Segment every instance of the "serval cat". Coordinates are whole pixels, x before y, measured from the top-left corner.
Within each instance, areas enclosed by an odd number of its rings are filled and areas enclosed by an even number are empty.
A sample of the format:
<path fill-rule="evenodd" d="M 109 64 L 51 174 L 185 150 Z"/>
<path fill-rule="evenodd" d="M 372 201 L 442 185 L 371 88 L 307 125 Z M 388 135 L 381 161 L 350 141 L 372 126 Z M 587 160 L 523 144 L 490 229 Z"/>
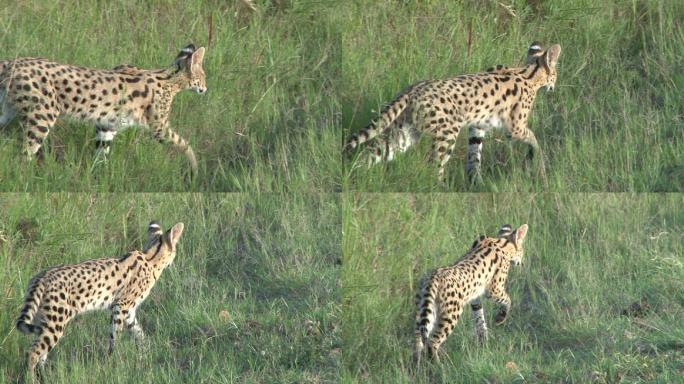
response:
<path fill-rule="evenodd" d="M 130 331 L 139 343 L 144 337 L 144 333 L 136 318 L 136 310 L 149 294 L 164 269 L 172 263 L 176 255 L 177 243 L 184 229 L 184 223 L 178 223 L 163 234 L 159 223 L 151 222 L 148 227 L 148 243 L 142 251 L 133 251 L 118 259 L 114 258 L 94 259 L 75 264 L 58 266 L 46 270 L 33 277 L 29 284 L 23 307 L 15 326 L 24 333 L 37 335 L 28 354 L 28 367 L 31 380 L 35 380 L 36 365 L 43 366 L 50 351 L 63 335 L 66 325 L 78 314 L 93 310 L 111 310 L 111 328 L 109 342 L 109 353 L 113 351 L 117 336 L 124 326 Z"/>
<path fill-rule="evenodd" d="M 178 92 L 191 89 L 200 94 L 206 93 L 205 73 L 202 66 L 205 50 L 202 46 L 199 50 L 192 44 L 182 49 L 171 67 L 155 70 L 144 70 L 129 66 L 122 66 L 112 70 L 95 69 L 62 64 L 40 58 L 23 57 L 12 60 L 0 61 L 0 104 L 2 108 L 1 127 L 18 115 L 26 131 L 25 144 L 25 154 L 30 159 L 39 152 L 44 141 L 57 119 L 62 116 L 82 121 L 93 122 L 97 127 L 96 146 L 98 155 L 105 158 L 116 134 L 127 127 L 138 126 L 149 128 L 158 141 L 170 144 L 185 154 L 194 173 L 197 169 L 197 161 L 193 150 L 187 141 L 170 128 L 169 119 L 173 100 Z"/>
<path fill-rule="evenodd" d="M 478 340 L 483 343 L 487 338 L 487 329 L 480 297 L 484 294 L 502 306 L 495 318 L 495 322 L 498 326 L 504 322 L 510 309 L 511 301 L 505 289 L 505 284 L 511 264 L 521 264 L 523 256 L 523 243 L 529 226 L 525 223 L 514 231 L 507 223 L 501 227 L 496 238 L 481 236 L 475 241 L 469 251 L 456 264 L 436 269 L 422 280 L 420 289 L 416 296 L 415 333 L 415 344 L 414 359 L 419 363 L 425 347 L 430 358 L 439 362 L 438 350 L 456 325 L 465 306 L 469 303 L 472 309 Z"/>
<path fill-rule="evenodd" d="M 367 127 L 352 135 L 345 144 L 345 150 L 350 151 L 366 141 L 373 140 L 368 154 L 369 166 L 384 160 L 391 161 L 397 152 L 404 152 L 418 141 L 423 134 L 433 137 L 432 151 L 434 159 L 439 163 L 438 178 L 441 183 L 444 179 L 445 166 L 449 160 L 461 128 L 469 126 L 469 139 L 467 173 L 471 183 L 481 183 L 481 158 L 482 142 L 486 131 L 492 128 L 503 129 L 510 138 L 529 144 L 529 159 L 538 154 L 540 177 L 545 180 L 543 157 L 534 134 L 526 124 L 539 88 L 553 89 L 557 78 L 556 66 L 561 50 L 560 45 L 553 45 L 545 52 L 537 41 L 529 47 L 525 68 L 506 68 L 501 66 L 484 73 L 463 75 L 448 79 L 422 81 L 407 88 L 382 110 L 379 117 L 371 122 Z"/>

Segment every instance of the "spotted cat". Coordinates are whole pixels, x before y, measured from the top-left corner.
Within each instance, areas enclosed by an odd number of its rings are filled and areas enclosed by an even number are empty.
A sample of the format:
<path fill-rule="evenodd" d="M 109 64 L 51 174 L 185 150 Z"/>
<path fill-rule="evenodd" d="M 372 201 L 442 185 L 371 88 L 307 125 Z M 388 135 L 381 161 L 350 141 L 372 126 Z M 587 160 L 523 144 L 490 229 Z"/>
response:
<path fill-rule="evenodd" d="M 434 360 L 439 361 L 438 351 L 440 346 L 454 329 L 465 306 L 470 303 L 472 310 L 479 342 L 485 342 L 488 332 L 480 299 L 484 294 L 502 306 L 495 318 L 495 324 L 503 324 L 510 309 L 511 300 L 505 290 L 505 284 L 511 264 L 521 264 L 523 256 L 523 243 L 529 227 L 525 223 L 514 231 L 507 223 L 501 227 L 496 238 L 481 236 L 475 241 L 469 251 L 454 265 L 437 269 L 423 279 L 416 300 L 415 349 L 414 354 L 415 360 L 419 363 L 424 350 L 427 346 L 428 356 Z"/>
<path fill-rule="evenodd" d="M 438 180 L 444 181 L 445 166 L 449 159 L 461 128 L 470 126 L 469 150 L 467 172 L 471 183 L 481 183 L 480 158 L 482 139 L 486 130 L 492 128 L 503 128 L 510 137 L 528 144 L 530 148 L 529 157 L 539 153 L 539 171 L 543 181 L 545 177 L 543 158 L 534 133 L 527 128 L 527 121 L 537 92 L 540 88 L 553 89 L 557 77 L 556 66 L 561 50 L 560 45 L 553 45 L 545 52 L 539 43 L 535 42 L 529 47 L 526 66 L 521 68 L 500 68 L 484 73 L 464 75 L 444 80 L 428 80 L 412 85 L 385 107 L 378 118 L 373 121 L 365 128 L 350 136 L 344 148 L 347 152 L 374 138 L 378 142 L 371 145 L 369 153 L 369 165 L 384 160 L 392 160 L 397 152 L 404 152 L 418 141 L 423 134 L 433 137 L 433 156 L 439 163 Z"/>
<path fill-rule="evenodd" d="M 38 274 L 30 281 L 23 307 L 15 326 L 24 333 L 37 335 L 28 354 L 28 367 L 31 378 L 35 378 L 35 369 L 37 365 L 43 366 L 50 351 L 63 335 L 66 325 L 78 314 L 92 310 L 111 310 L 111 329 L 109 343 L 109 353 L 113 351 L 118 333 L 125 325 L 138 342 L 143 339 L 144 333 L 136 318 L 136 310 L 150 292 L 163 270 L 172 263 L 176 255 L 177 243 L 184 229 L 183 223 L 178 223 L 164 234 L 157 222 L 151 222 L 148 227 L 148 242 L 143 251 L 133 251 L 119 259 L 111 258 L 89 260 L 77 264 L 60 266 L 48 269 Z"/>
<path fill-rule="evenodd" d="M 193 45 L 188 45 L 180 51 L 171 67 L 157 70 L 144 70 L 129 66 L 119 67 L 114 70 L 104 70 L 80 67 L 53 62 L 46 59 L 25 57 L 12 60 L 0 61 L 0 103 L 2 110 L 0 125 L 6 125 L 15 115 L 19 117 L 26 130 L 25 153 L 29 159 L 39 152 L 46 137 L 58 118 L 62 116 L 78 120 L 93 122 L 97 128 L 96 146 L 98 155 L 106 157 L 116 134 L 127 127 L 140 126 L 149 128 L 159 142 L 168 143 L 185 153 L 193 172 L 198 168 L 193 148 L 187 142 L 170 128 L 169 120 L 173 99 L 178 92 L 191 89 L 202 95 L 206 92 L 205 75 L 202 65 L 205 51 L 203 47 L 198 49 Z"/>
<path fill-rule="evenodd" d="M 412 145 L 416 143 L 420 140 L 420 132 L 415 129 L 409 124 L 390 124 L 388 128 L 381 134 L 375 137 L 370 144 L 369 152 L 372 156 L 376 155 L 381 157 L 370 157 L 371 163 L 378 161 L 382 159 L 389 161 L 393 160 L 397 152 L 404 152 Z M 469 128 L 469 139 L 467 168 L 469 171 L 476 166 L 480 164 L 481 157 L 482 143 L 486 127 L 482 127 L 472 124 Z M 543 52 L 540 47 L 539 43 L 535 42 L 528 48 L 526 64 L 533 63 Z M 487 72 L 491 73 L 504 74 L 509 73 L 511 69 L 502 65 L 488 68 Z M 479 168 L 473 170 L 477 173 L 480 181 Z"/>

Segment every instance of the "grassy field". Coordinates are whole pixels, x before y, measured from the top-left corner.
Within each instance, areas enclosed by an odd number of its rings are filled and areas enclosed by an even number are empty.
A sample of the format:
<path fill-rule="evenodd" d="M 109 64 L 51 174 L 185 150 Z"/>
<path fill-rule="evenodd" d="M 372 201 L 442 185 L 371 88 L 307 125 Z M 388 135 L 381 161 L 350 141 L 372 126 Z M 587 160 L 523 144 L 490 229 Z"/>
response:
<path fill-rule="evenodd" d="M 529 124 L 546 155 L 550 191 L 604 192 L 609 191 L 684 191 L 684 95 L 682 91 L 684 59 L 684 2 L 671 0 L 661 1 L 543 1 L 524 1 L 419 2 L 415 1 L 357 1 L 339 16 L 342 27 L 342 80 L 338 89 L 342 111 L 342 125 L 345 137 L 365 126 L 381 108 L 406 87 L 421 80 L 478 72 L 497 64 L 512 66 L 522 64 L 528 44 L 537 39 L 547 46 L 558 42 L 562 47 L 555 93 L 539 92 Z M 430 148 L 427 138 L 394 161 L 368 169 L 358 152 L 346 159 L 342 183 L 344 189 L 368 192 L 468 191 L 540 191 L 543 186 L 524 171 L 524 147 L 510 144 L 500 133 L 485 140 L 483 158 L 484 185 L 476 190 L 467 185 L 465 175 L 466 134 L 462 134 L 447 170 L 446 187 L 436 183 L 436 165 L 429 162 Z"/>
<path fill-rule="evenodd" d="M 77 317 L 67 328 L 65 336 L 49 355 L 45 373 L 49 383 L 186 383 L 316 383 L 336 381 L 341 351 L 338 296 L 341 222 L 339 196 L 327 194 L 263 194 L 254 198 L 243 194 L 219 194 L 206 196 L 197 194 L 100 194 L 2 194 L 0 198 L 0 359 L 0 383 L 13 383 L 18 377 L 31 339 L 17 331 L 14 326 L 29 278 L 46 267 L 101 257 L 119 257 L 129 250 L 143 246 L 147 222 L 158 218 L 166 229 L 181 220 L 186 226 L 174 264 L 165 271 L 138 313 L 138 318 L 148 337 L 146 351 L 138 351 L 132 338 L 125 333 L 112 356 L 106 357 L 109 322 L 107 312 L 94 312 Z"/>
<path fill-rule="evenodd" d="M 205 59 L 208 93 L 202 96 L 189 92 L 181 93 L 174 103 L 171 125 L 194 146 L 199 164 L 199 176 L 191 181 L 186 176 L 188 167 L 184 157 L 159 144 L 144 129 L 132 129 L 118 135 L 113 145 L 111 161 L 104 166 L 94 165 L 95 129 L 87 124 L 59 121 L 47 140 L 48 153 L 43 166 L 20 162 L 23 133 L 16 122 L 2 129 L 0 139 L 0 191 L 280 191 L 331 191 L 340 189 L 341 170 L 340 157 L 339 100 L 334 96 L 340 69 L 340 35 L 325 2 L 297 1 L 257 2 L 257 12 L 247 12 L 236 2 L 208 1 L 179 1 L 141 2 L 129 0 L 103 3 L 69 0 L 54 2 L 21 0 L 14 2 L 0 2 L 0 44 L 3 48 L 2 59 L 24 56 L 47 57 L 61 62 L 108 69 L 124 62 L 144 68 L 159 68 L 171 65 L 179 50 L 190 42 L 207 47 Z"/>
<path fill-rule="evenodd" d="M 684 228 L 683 197 L 679 195 L 633 194 L 359 194 L 346 196 L 343 202 L 343 268 L 342 272 L 343 382 L 440 383 L 634 383 L 638 382 L 681 383 L 684 370 L 684 246 L 680 237 Z M 414 297 L 419 279 L 430 270 L 457 261 L 480 233 L 494 235 L 500 224 L 529 224 L 524 265 L 511 270 L 507 286 L 513 303 L 508 322 L 499 327 L 493 325 L 496 304 L 484 299 L 485 316 L 490 324 L 490 340 L 486 346 L 478 347 L 469 308 L 443 347 L 442 365 L 426 364 L 417 370 L 412 363 Z M 643 311 L 622 312 L 644 299 Z"/>
<path fill-rule="evenodd" d="M 86 123 L 60 120 L 47 138 L 45 159 L 41 163 L 22 160 L 22 128 L 16 121 L 0 129 L 0 384 L 17 381 L 30 340 L 13 328 L 29 278 L 46 267 L 100 257 L 117 257 L 143 244 L 147 222 L 158 218 L 167 228 L 180 220 L 186 224 L 175 265 L 165 272 L 138 315 L 149 337 L 147 350 L 140 352 L 126 335 L 112 357 L 106 357 L 109 316 L 102 311 L 77 318 L 48 359 L 47 374 L 56 383 L 105 382 L 317 383 L 324 382 L 577 382 L 683 382 L 684 368 L 684 243 L 684 194 L 642 194 L 638 192 L 684 192 L 684 3 L 680 1 L 619 0 L 401 1 L 266 0 L 116 1 L 105 2 L 20 0 L 0 3 L 0 60 L 34 55 L 87 67 L 110 68 L 125 63 L 144 68 L 163 68 L 190 42 L 204 47 L 208 94 L 180 93 L 174 103 L 170 125 L 194 147 L 200 172 L 191 179 L 185 157 L 156 142 L 146 129 L 130 129 L 116 136 L 108 163 L 95 162 L 95 128 Z M 345 138 L 363 127 L 402 90 L 417 81 L 482 71 L 496 64 L 521 65 L 528 45 L 534 40 L 562 46 L 555 93 L 539 92 L 529 124 L 545 153 L 549 194 L 525 166 L 525 149 L 496 132 L 484 141 L 482 186 L 470 187 L 465 180 L 466 134 L 462 134 L 447 171 L 445 185 L 439 185 L 427 138 L 394 161 L 366 169 L 360 150 L 347 157 L 340 153 Z M 411 362 L 413 298 L 419 277 L 433 268 L 455 262 L 480 233 L 493 234 L 501 223 L 530 224 L 525 265 L 511 272 L 512 313 L 505 325 L 492 328 L 489 344 L 478 347 L 468 314 L 445 345 L 444 365 L 415 368 Z M 648 308 L 636 315 L 625 310 L 642 301 Z M 484 302 L 491 323 L 494 305 Z"/>
<path fill-rule="evenodd" d="M 39 166 L 20 162 L 21 131 L 16 122 L 3 129 L 0 141 L 0 191 L 286 191 L 472 191 L 464 179 L 465 140 L 461 139 L 447 172 L 446 187 L 435 182 L 435 165 L 429 162 L 428 139 L 393 162 L 367 170 L 357 156 L 347 158 L 344 167 L 340 154 L 343 137 L 361 128 L 403 88 L 420 80 L 481 71 L 494 64 L 519 65 L 531 40 L 562 44 L 556 92 L 539 94 L 530 123 L 546 155 L 550 191 L 684 191 L 684 97 L 681 89 L 684 48 L 679 43 L 684 37 L 684 5 L 677 1 L 620 1 L 596 3 L 587 0 L 561 1 L 472 2 L 362 1 L 256 1 L 256 12 L 248 12 L 236 2 L 201 1 L 143 3 L 126 0 L 101 4 L 73 1 L 49 2 L 24 0 L 0 5 L 2 57 L 42 56 L 65 62 L 106 69 L 125 62 L 150 69 L 170 64 L 180 48 L 189 42 L 208 47 L 206 59 L 209 92 L 205 97 L 185 92 L 176 99 L 171 125 L 194 146 L 201 167 L 198 177 L 188 181 L 186 160 L 153 140 L 143 129 L 132 129 L 116 137 L 110 163 L 96 166 L 93 154 L 95 131 L 86 124 L 60 121 L 50 135 L 46 162 Z M 483 191 L 540 191 L 542 186 L 524 170 L 522 149 L 497 134 L 485 141 Z"/>

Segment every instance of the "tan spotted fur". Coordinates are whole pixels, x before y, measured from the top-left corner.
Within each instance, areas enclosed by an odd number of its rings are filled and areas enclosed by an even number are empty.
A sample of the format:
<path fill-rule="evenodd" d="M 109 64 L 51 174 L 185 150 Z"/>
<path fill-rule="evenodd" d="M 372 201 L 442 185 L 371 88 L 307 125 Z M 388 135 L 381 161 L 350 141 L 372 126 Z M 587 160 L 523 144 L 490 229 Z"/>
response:
<path fill-rule="evenodd" d="M 509 296 L 506 292 L 505 285 L 511 264 L 521 264 L 523 256 L 523 242 L 528 230 L 527 223 L 513 231 L 509 225 L 502 226 L 496 238 L 481 236 L 476 240 L 469 251 L 455 265 L 439 268 L 421 280 L 420 289 L 416 297 L 415 330 L 415 344 L 414 357 L 419 363 L 426 347 L 430 358 L 439 362 L 438 350 L 455 327 L 465 306 L 470 304 L 473 311 L 473 316 L 479 341 L 484 342 L 487 338 L 487 328 L 480 299 L 483 295 L 492 299 L 502 306 L 495 318 L 496 325 L 504 323 L 510 309 L 511 301 Z"/>
<path fill-rule="evenodd" d="M 148 243 L 142 251 L 133 251 L 120 258 L 108 258 L 89 260 L 77 264 L 54 267 L 41 272 L 30 281 L 22 309 L 15 326 L 23 333 L 34 333 L 36 337 L 28 353 L 28 365 L 29 373 L 34 379 L 37 364 L 44 365 L 48 353 L 56 344 L 63 335 L 67 324 L 78 314 L 93 310 L 111 310 L 111 329 L 109 343 L 109 352 L 113 351 L 118 333 L 125 327 L 131 332 L 137 341 L 141 341 L 145 335 L 136 318 L 136 312 L 139 306 L 148 295 L 164 269 L 172 263 L 175 257 L 177 243 L 184 229 L 183 223 L 178 223 L 164 234 L 157 222 L 151 222 L 148 228 Z"/>
<path fill-rule="evenodd" d="M 22 57 L 11 60 L 0 61 L 0 105 L 2 109 L 0 125 L 4 125 L 17 116 L 25 129 L 25 152 L 29 159 L 39 152 L 44 141 L 58 118 L 63 117 L 94 123 L 97 127 L 97 139 L 98 153 L 105 156 L 116 133 L 130 126 L 142 126 L 150 129 L 157 140 L 170 144 L 185 154 L 193 170 L 198 167 L 193 149 L 187 142 L 170 128 L 169 120 L 173 99 L 179 91 L 191 89 L 202 95 L 206 92 L 205 76 L 202 64 L 205 50 L 190 45 L 182 49 L 171 67 L 155 70 L 145 70 L 130 66 L 123 66 L 113 70 L 103 70 L 63 64 L 40 58 Z"/>
<path fill-rule="evenodd" d="M 471 126 L 469 144 L 473 145 L 469 150 L 467 170 L 471 182 L 481 183 L 480 158 L 481 144 L 485 131 L 491 128 L 503 129 L 508 136 L 530 145 L 529 156 L 539 153 L 539 171 L 542 178 L 546 175 L 541 153 L 535 134 L 528 128 L 527 123 L 537 91 L 541 88 L 553 89 L 556 79 L 556 66 L 560 53 L 560 45 L 554 45 L 544 52 L 536 41 L 529 48 L 526 66 L 518 68 L 499 67 L 488 72 L 458 76 L 449 79 L 423 81 L 410 86 L 385 107 L 378 118 L 348 139 L 344 149 L 348 151 L 367 141 L 373 140 L 368 155 L 370 164 L 393 159 L 396 153 L 403 152 L 419 141 L 421 136 L 426 135 L 433 138 L 433 157 L 438 163 L 438 180 L 444 180 L 445 166 L 451 155 L 458 135 L 462 128 Z"/>

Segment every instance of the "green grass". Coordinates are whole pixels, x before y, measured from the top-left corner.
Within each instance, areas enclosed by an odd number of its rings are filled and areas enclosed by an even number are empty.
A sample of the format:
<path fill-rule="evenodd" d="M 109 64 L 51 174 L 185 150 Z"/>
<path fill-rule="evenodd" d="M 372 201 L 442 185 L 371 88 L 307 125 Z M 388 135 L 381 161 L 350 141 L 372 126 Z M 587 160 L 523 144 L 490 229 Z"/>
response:
<path fill-rule="evenodd" d="M 140 352 L 126 335 L 112 357 L 105 356 L 109 316 L 98 312 L 77 318 L 48 359 L 47 371 L 53 382 L 216 382 L 220 383 L 345 382 L 679 382 L 684 372 L 684 246 L 682 242 L 684 194 L 638 194 L 634 192 L 684 192 L 684 45 L 684 4 L 680 1 L 515 0 L 511 1 L 406 1 L 256 0 L 256 13 L 240 11 L 241 1 L 191 0 L 91 2 L 22 0 L 0 3 L 0 59 L 35 55 L 82 66 L 109 68 L 126 63 L 145 68 L 164 68 L 188 42 L 206 47 L 207 95 L 182 92 L 174 102 L 170 125 L 193 146 L 199 162 L 199 175 L 189 179 L 187 159 L 155 141 L 146 129 L 130 129 L 116 136 L 108 163 L 94 163 L 95 129 L 87 123 L 60 120 L 49 136 L 43 163 L 22 161 L 22 129 L 16 121 L 0 130 L 0 244 L 0 383 L 17 381 L 30 340 L 13 328 L 29 278 L 46 267 L 98 257 L 115 257 L 142 245 L 148 220 L 159 218 L 166 227 L 183 220 L 187 226 L 175 265 L 164 273 L 138 315 L 149 337 L 149 349 Z M 562 45 L 555 93 L 539 93 L 529 122 L 546 156 L 549 192 L 625 192 L 629 194 L 537 194 L 543 187 L 525 167 L 525 149 L 496 133 L 486 139 L 483 156 L 483 187 L 470 187 L 465 180 L 466 135 L 462 134 L 442 186 L 436 181 L 436 165 L 429 161 L 429 139 L 390 162 L 366 169 L 358 151 L 348 158 L 340 154 L 344 138 L 365 126 L 399 91 L 418 81 L 481 71 L 495 64 L 518 65 L 533 40 Z M 427 271 L 457 260 L 480 232 L 492 234 L 503 223 L 530 223 L 525 265 L 512 271 L 509 287 L 513 303 L 510 319 L 501 327 L 492 327 L 490 343 L 478 348 L 468 314 L 445 344 L 443 366 L 427 365 L 416 370 L 411 362 L 413 297 L 418 279 Z M 638 319 L 620 313 L 644 296 L 652 310 Z M 494 307 L 486 301 L 488 320 Z"/>
<path fill-rule="evenodd" d="M 144 129 L 132 129 L 116 138 L 110 163 L 94 165 L 94 129 L 87 124 L 59 121 L 48 140 L 48 155 L 43 166 L 21 162 L 21 128 L 15 123 L 3 129 L 0 142 L 0 189 L 6 191 L 367 191 L 375 192 L 474 191 L 539 191 L 543 187 L 524 168 L 524 149 L 496 134 L 484 142 L 484 185 L 474 190 L 464 181 L 465 134 L 448 166 L 446 186 L 436 183 L 436 166 L 429 161 L 429 139 L 393 162 L 366 169 L 356 155 L 342 161 L 340 151 L 344 137 L 366 125 L 400 90 L 420 80 L 481 71 L 494 64 L 519 65 L 531 40 L 562 44 L 556 92 L 539 94 L 529 123 L 546 155 L 550 191 L 604 192 L 619 191 L 684 191 L 684 98 L 681 91 L 684 48 L 679 42 L 684 39 L 684 5 L 677 1 L 514 1 L 509 9 L 502 2 L 390 1 L 256 1 L 258 13 L 241 17 L 238 4 L 205 0 L 146 3 L 123 1 L 100 4 L 71 1 L 56 3 L 24 0 L 0 6 L 2 58 L 31 55 L 106 69 L 125 62 L 150 69 L 167 65 L 185 44 L 207 45 L 206 68 L 209 91 L 204 97 L 186 91 L 174 103 L 171 125 L 194 146 L 199 162 L 199 176 L 188 181 L 186 160 L 158 143 Z"/>
<path fill-rule="evenodd" d="M 119 257 L 129 250 L 143 246 L 147 222 L 158 218 L 166 229 L 181 220 L 186 225 L 174 264 L 165 271 L 137 315 L 148 336 L 147 350 L 138 351 L 132 338 L 125 333 L 112 356 L 106 356 L 110 317 L 103 311 L 80 315 L 67 326 L 65 335 L 49 356 L 45 371 L 49 383 L 173 383 L 178 382 L 207 383 L 315 383 L 335 381 L 338 376 L 340 353 L 338 289 L 341 227 L 339 197 L 328 194 L 265 194 L 251 197 L 244 194 L 96 194 L 0 194 L 0 293 L 0 383 L 16 382 L 32 339 L 18 332 L 14 326 L 30 277 L 47 267 L 102 257 Z"/>
<path fill-rule="evenodd" d="M 340 16 L 342 27 L 342 79 L 339 90 L 342 108 L 342 125 L 345 137 L 365 126 L 383 106 L 409 85 L 425 79 L 446 78 L 460 74 L 480 72 L 496 64 L 521 65 L 530 42 L 538 40 L 547 46 L 556 42 L 562 46 L 555 92 L 538 94 L 529 124 L 546 156 L 550 191 L 602 192 L 621 191 L 684 191 L 684 97 L 682 92 L 684 59 L 684 4 L 680 1 L 536 1 L 491 2 L 357 1 Z M 446 185 L 441 187 L 436 181 L 437 165 L 429 161 L 430 150 L 428 138 L 392 162 L 374 166 L 369 171 L 358 152 L 346 159 L 342 183 L 344 189 L 367 192 L 470 191 L 539 191 L 543 187 L 524 170 L 525 147 L 510 144 L 500 133 L 485 140 L 483 158 L 484 186 L 475 190 L 467 185 L 465 174 L 466 134 L 462 134 L 448 167 Z M 503 4 L 512 4 L 509 12 Z"/>
<path fill-rule="evenodd" d="M 201 96 L 190 91 L 179 94 L 172 109 L 171 126 L 193 146 L 199 162 L 199 175 L 193 180 L 187 180 L 188 165 L 184 157 L 157 143 L 146 129 L 131 129 L 115 138 L 110 162 L 102 167 L 94 165 L 95 131 L 92 125 L 61 120 L 51 132 L 47 142 L 48 152 L 43 166 L 21 162 L 22 130 L 16 122 L 2 129 L 0 142 L 0 190 L 7 191 L 301 191 L 331 191 L 340 189 L 340 132 L 338 119 L 339 101 L 334 96 L 339 75 L 340 35 L 324 2 L 285 2 L 280 8 L 265 1 L 258 3 L 259 12 L 250 17 L 236 15 L 237 5 L 232 2 L 193 0 L 185 1 L 140 2 L 129 0 L 103 3 L 75 1 L 50 2 L 21 0 L 0 5 L 2 59 L 24 56 L 46 57 L 61 62 L 107 69 L 126 62 L 144 68 L 160 68 L 170 65 L 181 48 L 190 42 L 208 47 L 205 59 L 208 93 Z"/>
<path fill-rule="evenodd" d="M 680 236 L 684 229 L 683 196 L 676 194 L 547 194 L 526 195 L 512 194 L 360 194 L 346 196 L 343 201 L 343 268 L 342 272 L 343 382 L 446 382 L 450 383 L 503 382 L 556 383 L 681 382 L 684 371 L 684 246 Z M 414 297 L 419 279 L 434 268 L 450 264 L 460 258 L 479 234 L 494 235 L 499 226 L 505 222 L 516 226 L 527 222 L 530 227 L 525 243 L 524 265 L 511 269 L 507 286 L 513 303 L 507 323 L 499 327 L 492 325 L 496 304 L 484 299 L 485 316 L 490 324 L 490 340 L 486 346 L 478 347 L 469 308 L 443 347 L 442 365 L 426 364 L 416 370 L 412 362 Z M 646 297 L 651 310 L 639 318 L 622 315 L 622 311 Z"/>

